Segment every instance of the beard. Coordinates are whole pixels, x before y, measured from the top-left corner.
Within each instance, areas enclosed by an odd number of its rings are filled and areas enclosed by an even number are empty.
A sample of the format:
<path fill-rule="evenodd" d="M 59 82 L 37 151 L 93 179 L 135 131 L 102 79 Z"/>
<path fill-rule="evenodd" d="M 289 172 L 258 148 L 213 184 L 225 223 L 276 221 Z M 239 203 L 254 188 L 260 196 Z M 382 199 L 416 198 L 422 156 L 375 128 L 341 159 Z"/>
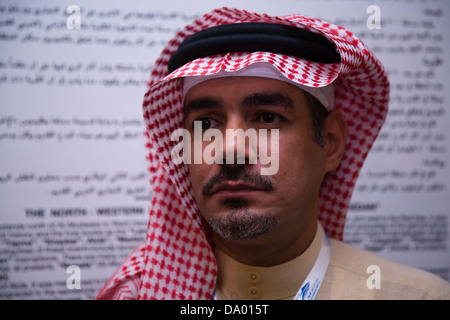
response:
<path fill-rule="evenodd" d="M 231 209 L 219 217 L 211 217 L 208 219 L 208 223 L 216 234 L 225 239 L 230 240 L 246 240 L 253 239 L 270 231 L 277 225 L 278 219 L 269 213 L 259 214 L 253 212 L 245 208 L 247 201 L 243 199 L 235 198 L 237 199 L 227 199 L 222 202 Z"/>

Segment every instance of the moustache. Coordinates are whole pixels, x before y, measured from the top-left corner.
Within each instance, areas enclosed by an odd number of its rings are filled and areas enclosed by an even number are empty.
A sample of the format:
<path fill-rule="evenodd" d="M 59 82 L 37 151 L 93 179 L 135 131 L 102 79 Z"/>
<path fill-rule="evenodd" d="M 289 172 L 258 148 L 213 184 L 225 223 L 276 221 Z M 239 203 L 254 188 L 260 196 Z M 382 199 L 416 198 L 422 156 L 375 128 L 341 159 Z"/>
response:
<path fill-rule="evenodd" d="M 274 188 L 273 184 L 267 176 L 263 176 L 249 173 L 243 165 L 223 165 L 221 170 L 218 174 L 214 176 L 206 183 L 202 187 L 202 194 L 207 197 L 212 195 L 214 187 L 218 184 L 228 181 L 239 181 L 250 184 L 261 189 L 268 191 L 272 191 Z"/>

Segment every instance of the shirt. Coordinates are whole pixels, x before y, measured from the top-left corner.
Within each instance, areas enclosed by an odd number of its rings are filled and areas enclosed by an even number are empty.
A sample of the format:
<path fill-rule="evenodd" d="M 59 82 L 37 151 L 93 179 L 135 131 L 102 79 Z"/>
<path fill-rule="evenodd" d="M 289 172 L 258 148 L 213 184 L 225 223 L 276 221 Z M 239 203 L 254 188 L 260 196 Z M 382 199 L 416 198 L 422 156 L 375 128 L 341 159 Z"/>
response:
<path fill-rule="evenodd" d="M 348 299 L 353 300 L 362 299 L 366 300 L 377 299 L 385 300 L 390 299 L 450 299 L 450 284 L 444 280 L 428 272 L 394 262 L 364 250 L 349 245 L 337 240 L 330 239 L 331 249 L 331 256 L 327 271 L 316 297 L 317 300 L 341 300 Z M 298 257 L 286 263 L 271 267 L 259 267 L 243 264 L 231 258 L 220 250 L 216 250 L 216 257 L 219 271 L 216 289 L 216 299 L 237 299 L 289 300 L 294 298 L 303 282 L 312 268 L 317 258 L 323 239 L 324 229 L 319 225 L 315 237 L 307 250 Z M 374 265 L 376 269 L 367 269 Z"/>

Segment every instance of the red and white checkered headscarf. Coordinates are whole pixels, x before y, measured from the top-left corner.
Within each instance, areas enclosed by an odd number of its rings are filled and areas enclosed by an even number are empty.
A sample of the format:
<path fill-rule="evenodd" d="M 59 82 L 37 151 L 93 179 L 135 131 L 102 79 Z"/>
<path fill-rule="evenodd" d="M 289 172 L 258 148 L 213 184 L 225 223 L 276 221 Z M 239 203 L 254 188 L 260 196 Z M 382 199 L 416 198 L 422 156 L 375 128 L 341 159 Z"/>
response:
<path fill-rule="evenodd" d="M 183 102 L 181 77 L 212 74 L 221 70 L 235 71 L 257 62 L 269 62 L 293 82 L 313 87 L 325 86 L 333 82 L 335 93 L 335 108 L 342 110 L 348 122 L 349 130 L 346 152 L 340 167 L 326 176 L 321 189 L 319 208 L 319 219 L 330 237 L 342 239 L 347 210 L 356 180 L 367 154 L 379 132 L 387 114 L 389 95 L 389 83 L 383 66 L 364 44 L 349 31 L 337 25 L 299 15 L 277 17 L 222 7 L 205 15 L 179 31 L 163 50 L 152 71 L 147 93 L 144 98 L 143 111 L 147 127 L 150 169 L 153 194 L 146 241 L 131 253 L 99 293 L 97 299 L 211 299 L 216 282 L 217 268 L 214 255 L 206 234 L 192 193 L 186 166 L 173 164 L 170 154 L 177 142 L 171 141 L 170 136 L 175 129 L 183 127 Z M 235 53 L 223 54 L 197 59 L 168 74 L 167 64 L 171 56 L 185 38 L 201 30 L 220 25 L 242 22 L 262 22 L 289 25 L 321 33 L 334 42 L 341 56 L 341 63 L 330 64 L 314 63 L 300 58 L 267 52 Z"/>

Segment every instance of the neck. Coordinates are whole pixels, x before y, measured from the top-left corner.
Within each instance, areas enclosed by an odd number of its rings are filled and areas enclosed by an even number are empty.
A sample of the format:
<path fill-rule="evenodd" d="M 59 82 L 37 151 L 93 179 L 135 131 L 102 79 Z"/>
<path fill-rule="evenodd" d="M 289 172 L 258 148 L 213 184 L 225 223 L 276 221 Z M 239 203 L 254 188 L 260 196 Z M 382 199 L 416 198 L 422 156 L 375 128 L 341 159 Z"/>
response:
<path fill-rule="evenodd" d="M 266 234 L 250 240 L 229 240 L 221 238 L 217 234 L 213 234 L 215 245 L 226 254 L 235 260 L 244 264 L 262 267 L 270 267 L 290 261 L 298 257 L 309 247 L 315 236 L 317 229 L 317 220 L 314 219 L 295 235 L 286 234 L 279 230 L 273 230 Z"/>

